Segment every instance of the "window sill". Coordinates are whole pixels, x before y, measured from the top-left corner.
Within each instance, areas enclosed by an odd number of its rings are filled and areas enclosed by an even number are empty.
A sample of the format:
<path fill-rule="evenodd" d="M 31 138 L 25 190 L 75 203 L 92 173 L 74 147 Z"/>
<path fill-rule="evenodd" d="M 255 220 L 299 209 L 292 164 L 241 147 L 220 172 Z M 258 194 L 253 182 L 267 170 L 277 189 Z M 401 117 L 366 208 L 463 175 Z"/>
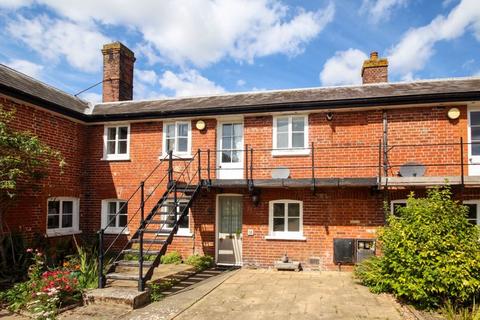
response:
<path fill-rule="evenodd" d="M 106 156 L 108 157 L 104 157 L 99 160 L 104 161 L 129 161 L 131 160 L 129 156 L 115 157 L 110 157 Z"/>
<path fill-rule="evenodd" d="M 273 157 L 290 156 L 309 156 L 311 153 L 310 149 L 305 149 L 297 150 L 294 149 L 290 150 L 272 150 L 272 155 Z"/>
<path fill-rule="evenodd" d="M 265 236 L 265 239 L 268 240 L 281 240 L 298 241 L 305 241 L 306 239 L 306 237 L 304 236 L 289 236 L 285 235 L 281 236 L 274 236 L 268 235 L 270 236 Z"/>
<path fill-rule="evenodd" d="M 189 160 L 193 159 L 193 155 L 191 153 L 183 154 L 174 153 L 173 156 L 172 160 L 174 161 L 180 159 L 185 160 Z M 167 154 L 161 154 L 163 155 L 159 156 L 159 159 L 168 159 L 169 155 Z"/>
<path fill-rule="evenodd" d="M 112 234 L 119 235 L 117 234 L 129 235 L 130 233 L 128 229 L 122 231 L 123 228 L 119 229 L 115 229 L 107 228 L 104 232 L 104 234 Z"/>
<path fill-rule="evenodd" d="M 64 231 L 60 230 L 54 231 L 56 230 L 47 230 L 46 235 L 47 238 L 53 237 L 64 236 L 81 234 L 82 232 L 81 230 L 71 231 L 73 230 Z"/>
<path fill-rule="evenodd" d="M 179 231 L 173 236 L 178 237 L 193 237 L 193 233 L 191 232 L 183 232 Z M 169 234 L 171 230 L 165 230 L 165 232 L 162 232 L 155 234 L 160 236 L 164 235 L 168 235 Z"/>

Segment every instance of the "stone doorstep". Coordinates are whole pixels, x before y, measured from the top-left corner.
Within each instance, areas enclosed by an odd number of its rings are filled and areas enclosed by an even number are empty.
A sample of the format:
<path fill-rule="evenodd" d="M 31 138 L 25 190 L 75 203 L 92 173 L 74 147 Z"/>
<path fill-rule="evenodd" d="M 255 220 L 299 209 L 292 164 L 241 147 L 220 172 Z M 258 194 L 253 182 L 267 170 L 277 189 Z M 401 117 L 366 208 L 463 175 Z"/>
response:
<path fill-rule="evenodd" d="M 89 290 L 84 297 L 85 304 L 116 304 L 125 305 L 133 309 L 139 308 L 149 303 L 150 301 L 150 293 L 147 287 L 146 291 L 140 292 L 137 290 L 137 281 L 122 281 L 116 280 L 107 284 L 106 288 Z M 147 282 L 147 286 L 150 283 L 159 283 L 163 281 L 173 280 L 180 281 L 194 276 L 197 273 L 193 267 L 181 268 L 168 265 L 160 265 L 154 273 L 154 275 L 151 280 Z"/>

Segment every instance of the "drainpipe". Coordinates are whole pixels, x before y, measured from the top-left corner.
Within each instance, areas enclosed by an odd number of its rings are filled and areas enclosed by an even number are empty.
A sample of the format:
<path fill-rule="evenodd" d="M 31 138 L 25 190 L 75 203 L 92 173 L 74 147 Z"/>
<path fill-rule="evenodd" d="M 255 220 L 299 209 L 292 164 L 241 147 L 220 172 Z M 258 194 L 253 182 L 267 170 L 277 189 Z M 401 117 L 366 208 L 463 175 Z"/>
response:
<path fill-rule="evenodd" d="M 387 113 L 384 109 L 382 113 L 383 123 L 383 164 L 384 176 L 387 177 L 388 175 L 388 122 Z"/>

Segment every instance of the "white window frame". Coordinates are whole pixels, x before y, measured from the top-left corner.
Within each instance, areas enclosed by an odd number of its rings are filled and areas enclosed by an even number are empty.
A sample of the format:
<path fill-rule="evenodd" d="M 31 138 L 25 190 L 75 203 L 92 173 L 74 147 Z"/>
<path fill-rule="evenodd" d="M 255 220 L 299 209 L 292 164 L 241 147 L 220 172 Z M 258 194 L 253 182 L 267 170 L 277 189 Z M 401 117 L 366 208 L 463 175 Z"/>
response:
<path fill-rule="evenodd" d="M 393 216 L 395 213 L 395 204 L 405 204 L 406 206 L 407 202 L 407 199 L 395 199 L 397 200 L 392 200 L 390 204 L 390 212 Z"/>
<path fill-rule="evenodd" d="M 164 122 L 163 125 L 162 154 L 163 153 L 162 157 L 168 157 L 167 144 L 166 145 L 167 135 L 166 129 L 167 125 L 175 124 L 175 146 L 173 151 L 173 155 L 178 157 L 185 158 L 191 158 L 192 156 L 191 152 L 192 142 L 192 138 L 191 121 L 173 121 L 171 122 Z M 181 152 L 177 151 L 178 147 L 178 124 L 188 124 L 187 151 L 185 152 Z"/>
<path fill-rule="evenodd" d="M 309 118 L 308 114 L 306 115 L 279 115 L 273 117 L 273 133 L 272 142 L 273 140 L 272 154 L 273 156 L 290 155 L 309 155 L 311 151 L 309 145 L 309 129 L 308 131 L 309 124 L 308 122 Z M 292 118 L 299 118 L 303 117 L 305 125 L 304 130 L 304 147 L 302 148 L 292 147 Z M 288 148 L 277 148 L 277 121 L 281 118 L 288 118 Z"/>
<path fill-rule="evenodd" d="M 268 240 L 306 240 L 303 234 L 303 202 L 298 200 L 283 199 L 281 200 L 273 200 L 269 202 L 269 234 L 265 238 Z M 273 231 L 273 212 L 274 204 L 279 204 L 277 203 L 281 203 L 285 205 L 285 226 L 289 225 L 288 224 L 287 213 L 288 204 L 293 204 L 291 203 L 299 204 L 299 231 Z"/>
<path fill-rule="evenodd" d="M 46 227 L 46 233 L 48 237 L 67 235 L 75 234 L 80 233 L 79 226 L 79 198 L 73 197 L 65 197 L 51 197 L 47 199 L 47 204 Z M 49 202 L 53 201 L 59 201 L 60 203 L 59 224 L 59 228 L 54 228 L 48 229 L 48 217 L 49 216 L 48 212 Z M 63 212 L 63 208 L 62 203 L 65 201 L 72 201 L 72 227 L 64 228 L 61 227 L 62 223 Z"/>
<path fill-rule="evenodd" d="M 103 156 L 102 160 L 129 160 L 130 158 L 130 124 L 126 123 L 110 125 L 105 125 L 104 128 L 104 149 Z M 124 154 L 119 154 L 118 151 L 119 150 L 118 146 L 119 142 L 118 136 L 119 128 L 122 127 L 127 127 L 127 152 Z M 111 128 L 116 128 L 116 137 L 115 139 L 116 143 L 115 154 L 108 154 L 107 152 L 108 148 L 107 144 L 108 138 L 108 129 L 110 129 Z"/>
<path fill-rule="evenodd" d="M 463 204 L 476 204 L 477 206 L 477 214 L 476 225 L 480 225 L 480 199 L 476 200 L 465 200 L 464 199 Z"/>
<path fill-rule="evenodd" d="M 114 226 L 116 227 L 108 226 L 107 228 L 108 218 L 108 204 L 111 202 L 116 202 L 116 214 L 120 208 L 119 203 L 122 202 L 127 202 L 126 200 L 114 198 L 110 198 L 112 199 L 103 199 L 101 203 L 101 224 L 102 228 L 106 228 L 105 231 L 106 234 L 118 234 L 120 233 L 125 234 L 129 234 L 128 225 L 124 230 L 124 227 L 120 227 Z M 118 221 L 118 214 L 116 217 L 115 225 L 117 225 Z M 127 224 L 128 222 L 129 217 L 128 214 L 128 210 L 127 212 Z M 127 211 L 128 209 L 128 203 L 127 205 Z"/>
<path fill-rule="evenodd" d="M 179 227 L 177 231 L 176 236 L 190 237 L 194 234 L 191 231 L 191 211 L 189 207 L 188 212 L 188 226 L 187 228 L 183 228 Z M 184 201 L 180 200 L 180 203 L 186 205 L 188 204 L 188 201 Z M 173 228 L 164 227 L 163 230 L 165 230 L 169 231 Z M 169 204 L 173 203 L 173 201 L 167 201 L 164 203 Z M 163 215 L 169 212 L 166 212 L 162 211 L 160 215 Z M 171 207 L 164 207 L 166 208 L 171 209 Z M 162 220 L 164 220 L 163 217 Z M 178 219 L 178 214 L 177 217 Z"/>

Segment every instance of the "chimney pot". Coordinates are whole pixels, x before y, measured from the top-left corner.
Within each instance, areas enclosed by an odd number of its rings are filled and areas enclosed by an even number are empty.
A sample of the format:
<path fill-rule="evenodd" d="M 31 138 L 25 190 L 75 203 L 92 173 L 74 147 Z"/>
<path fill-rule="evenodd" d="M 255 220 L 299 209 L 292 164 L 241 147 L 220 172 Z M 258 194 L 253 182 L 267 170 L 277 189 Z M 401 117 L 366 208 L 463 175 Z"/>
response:
<path fill-rule="evenodd" d="M 385 58 L 379 58 L 377 50 L 370 53 L 370 58 L 364 61 L 362 68 L 361 74 L 362 78 L 362 84 L 375 83 L 379 83 L 388 82 L 388 60 Z"/>
<path fill-rule="evenodd" d="M 103 102 L 110 102 L 132 100 L 133 96 L 133 77 L 135 57 L 132 51 L 120 42 L 112 42 L 114 43 L 105 44 L 102 49 L 103 59 Z"/>

